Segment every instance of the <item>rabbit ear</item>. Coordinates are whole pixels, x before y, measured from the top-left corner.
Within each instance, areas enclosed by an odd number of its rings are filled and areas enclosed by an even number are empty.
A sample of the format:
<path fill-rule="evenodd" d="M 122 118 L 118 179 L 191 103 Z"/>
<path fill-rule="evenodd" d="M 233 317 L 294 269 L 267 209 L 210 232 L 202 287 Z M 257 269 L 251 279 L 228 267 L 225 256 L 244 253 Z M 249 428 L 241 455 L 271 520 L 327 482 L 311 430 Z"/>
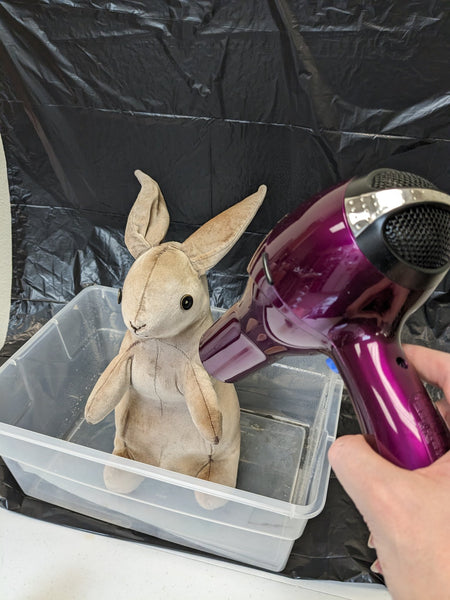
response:
<path fill-rule="evenodd" d="M 135 202 L 129 214 L 125 232 L 125 242 L 128 249 L 135 259 L 137 258 L 147 250 L 161 242 L 166 234 L 169 224 L 169 216 L 163 196 L 157 183 L 150 177 L 141 171 L 136 169 L 135 174 L 141 185 L 141 189 Z"/>
<path fill-rule="evenodd" d="M 261 185 L 257 191 L 237 204 L 224 211 L 203 225 L 182 244 L 182 248 L 191 260 L 195 269 L 202 274 L 215 265 L 232 247 L 244 232 L 247 226 L 253 218 L 264 199 L 267 189 L 265 185 Z"/>

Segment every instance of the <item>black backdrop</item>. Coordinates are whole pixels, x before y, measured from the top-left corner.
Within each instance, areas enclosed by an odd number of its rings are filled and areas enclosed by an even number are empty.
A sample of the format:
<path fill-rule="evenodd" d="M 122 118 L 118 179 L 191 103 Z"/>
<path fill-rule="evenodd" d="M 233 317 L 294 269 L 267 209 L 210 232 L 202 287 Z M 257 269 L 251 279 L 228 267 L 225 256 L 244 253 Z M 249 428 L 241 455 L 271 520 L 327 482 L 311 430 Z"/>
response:
<path fill-rule="evenodd" d="M 214 305 L 230 306 L 243 290 L 247 261 L 263 236 L 280 217 L 313 194 L 341 180 L 384 166 L 416 172 L 450 194 L 450 68 L 450 19 L 446 0 L 372 1 L 340 0 L 121 0 L 2 0 L 0 7 L 0 124 L 7 158 L 13 221 L 13 297 L 9 335 L 2 353 L 3 360 L 85 286 L 98 283 L 119 288 L 132 261 L 122 241 L 126 217 L 139 189 L 132 172 L 140 167 L 160 183 L 172 218 L 168 238 L 182 240 L 202 223 L 266 183 L 269 191 L 263 206 L 238 245 L 209 275 Z M 324 512 L 308 523 L 305 533 L 296 543 L 285 571 L 286 576 L 375 582 L 368 568 L 375 555 L 366 547 L 367 529 L 333 475 Z M 0 468 L 0 499 L 4 507 L 35 517 L 152 544 L 169 544 L 76 515 L 25 497 L 2 464 Z M 448 277 L 428 302 L 407 324 L 405 339 L 450 350 Z M 339 433 L 359 431 L 349 401 L 344 396 Z"/>

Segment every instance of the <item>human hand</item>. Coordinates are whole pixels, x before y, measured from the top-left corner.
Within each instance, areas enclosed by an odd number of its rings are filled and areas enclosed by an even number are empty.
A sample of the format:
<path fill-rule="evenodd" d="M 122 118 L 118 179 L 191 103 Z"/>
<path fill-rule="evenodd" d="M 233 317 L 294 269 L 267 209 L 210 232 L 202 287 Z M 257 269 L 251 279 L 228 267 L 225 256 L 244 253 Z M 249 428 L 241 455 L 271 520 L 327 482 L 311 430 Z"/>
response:
<path fill-rule="evenodd" d="M 330 462 L 337 476 L 363 516 L 371 533 L 371 542 L 376 549 L 378 558 L 373 568 L 383 573 L 387 586 L 395 600 L 411 600 L 427 598 L 450 599 L 450 452 L 428 467 L 411 471 L 399 468 L 378 455 L 362 435 L 337 438 L 329 452 Z M 415 346 L 404 346 L 405 354 L 422 378 L 442 388 L 447 399 L 450 399 L 450 354 Z M 450 405 L 444 398 L 439 404 L 441 412 L 449 425 Z"/>

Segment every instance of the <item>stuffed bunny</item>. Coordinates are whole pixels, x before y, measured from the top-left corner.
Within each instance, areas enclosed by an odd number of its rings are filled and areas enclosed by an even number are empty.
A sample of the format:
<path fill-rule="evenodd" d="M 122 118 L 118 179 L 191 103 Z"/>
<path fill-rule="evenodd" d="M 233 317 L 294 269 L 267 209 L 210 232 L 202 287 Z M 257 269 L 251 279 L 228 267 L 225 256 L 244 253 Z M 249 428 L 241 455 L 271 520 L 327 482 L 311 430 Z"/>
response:
<path fill-rule="evenodd" d="M 119 352 L 99 378 L 88 399 L 85 410 L 85 419 L 95 425 L 115 409 L 116 431 L 113 454 L 233 487 L 236 483 L 240 446 L 239 405 L 234 386 L 211 379 L 201 364 L 198 351 L 201 334 L 213 323 L 205 272 L 221 259 L 240 237 L 263 201 L 267 188 L 261 185 L 257 192 L 217 216 L 202 226 L 183 243 L 173 242 L 160 243 L 168 230 L 169 215 L 158 184 L 143 172 L 136 171 L 141 190 L 129 215 L 125 233 L 125 242 L 135 260 L 125 280 L 122 295 L 122 313 L 127 329 Z M 123 493 L 132 492 L 142 479 L 136 475 L 106 466 L 104 473 L 105 484 L 109 489 Z"/>

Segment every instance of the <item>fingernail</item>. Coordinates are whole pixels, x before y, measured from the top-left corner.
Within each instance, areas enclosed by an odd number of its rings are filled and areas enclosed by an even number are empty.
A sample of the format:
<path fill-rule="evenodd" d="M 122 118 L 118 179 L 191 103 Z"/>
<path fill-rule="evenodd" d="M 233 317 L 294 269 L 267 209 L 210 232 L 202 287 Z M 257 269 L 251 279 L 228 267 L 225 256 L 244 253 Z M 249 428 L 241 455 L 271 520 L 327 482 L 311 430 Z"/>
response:
<path fill-rule="evenodd" d="M 376 559 L 370 568 L 372 572 L 382 575 L 383 573 L 381 565 L 378 559 Z"/>
<path fill-rule="evenodd" d="M 373 539 L 373 534 L 371 533 L 368 540 L 367 544 L 369 548 L 374 549 L 375 549 L 375 547 Z"/>

